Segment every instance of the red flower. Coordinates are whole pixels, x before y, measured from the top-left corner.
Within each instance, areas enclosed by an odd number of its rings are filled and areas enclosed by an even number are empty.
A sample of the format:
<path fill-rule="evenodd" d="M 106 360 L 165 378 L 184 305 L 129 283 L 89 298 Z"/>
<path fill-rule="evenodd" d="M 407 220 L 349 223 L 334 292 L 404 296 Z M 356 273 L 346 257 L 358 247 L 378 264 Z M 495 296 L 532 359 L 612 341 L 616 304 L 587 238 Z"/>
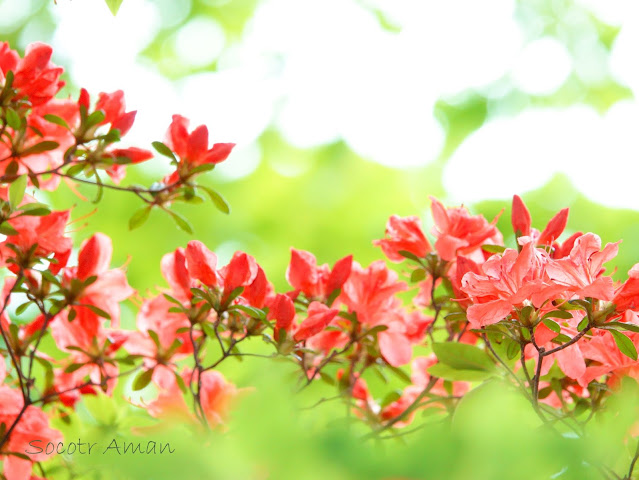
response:
<path fill-rule="evenodd" d="M 194 278 L 200 281 L 205 285 L 212 287 L 218 285 L 218 276 L 216 272 L 217 260 L 217 256 L 212 252 L 200 241 L 190 241 L 187 246 L 186 251 L 186 257 L 188 264 L 189 275 Z"/>
<path fill-rule="evenodd" d="M 604 271 L 603 265 L 617 255 L 619 242 L 607 244 L 601 252 L 601 238 L 593 233 L 588 233 L 577 238 L 569 256 L 550 262 L 546 268 L 546 272 L 555 283 L 563 285 L 569 290 L 582 298 L 593 297 L 602 300 L 612 300 L 614 293 L 612 278 L 601 275 Z"/>
<path fill-rule="evenodd" d="M 230 262 L 218 272 L 222 280 L 224 293 L 223 300 L 226 300 L 231 293 L 237 288 L 242 287 L 247 287 L 252 284 L 258 275 L 259 267 L 253 257 L 243 252 L 237 251 L 233 256 Z"/>
<path fill-rule="evenodd" d="M 318 302 L 313 302 L 309 305 L 308 312 L 308 316 L 298 327 L 294 335 L 295 341 L 299 342 L 310 338 L 324 330 L 337 314 L 338 310 L 328 308 L 326 305 Z"/>
<path fill-rule="evenodd" d="M 381 247 L 385 255 L 393 262 L 401 262 L 405 258 L 398 252 L 403 251 L 407 251 L 421 258 L 431 251 L 432 247 L 422 231 L 421 222 L 419 218 L 415 216 L 406 217 L 402 218 L 396 215 L 392 215 L 388 221 L 386 228 L 386 238 L 374 241 L 373 244 Z"/>
<path fill-rule="evenodd" d="M 342 287 L 350 275 L 352 266 L 352 255 L 343 258 L 336 262 L 332 270 L 325 264 L 318 267 L 315 256 L 309 252 L 298 250 L 291 248 L 291 260 L 286 273 L 287 280 L 295 289 L 302 292 L 309 298 L 325 299 L 335 290 Z"/>
<path fill-rule="evenodd" d="M 110 124 L 112 129 L 118 129 L 120 132 L 120 136 L 126 135 L 134 123 L 136 111 L 126 112 L 124 97 L 124 93 L 121 89 L 111 93 L 107 93 L 101 92 L 98 97 L 98 100 L 95 107 L 96 110 L 102 110 L 106 117 L 102 120 L 101 125 Z M 79 101 L 83 104 L 88 103 L 88 95 L 82 95 Z"/>
<path fill-rule="evenodd" d="M 357 313 L 359 321 L 366 325 L 376 325 L 375 319 L 382 314 L 395 309 L 398 301 L 394 295 L 400 291 L 406 290 L 407 286 L 404 282 L 398 282 L 398 277 L 396 273 L 388 269 L 385 263 L 381 260 L 372 263 L 368 268 L 364 269 L 355 261 L 350 277 L 344 285 L 339 300 L 345 304 L 351 311 Z"/>
<path fill-rule="evenodd" d="M 48 460 L 50 456 L 45 453 L 44 448 L 50 441 L 55 444 L 63 440 L 61 432 L 50 428 L 47 415 L 37 406 L 29 405 L 11 434 L 9 440 L 0 452 L 0 456 L 4 454 L 3 469 L 4 476 L 9 480 L 27 480 L 31 477 L 32 463 Z M 3 408 L 0 412 L 0 424 L 4 424 L 9 428 L 17 417 L 24 403 L 22 396 L 17 390 L 4 386 L 0 386 L 0 404 Z M 35 452 L 28 454 L 29 460 L 13 455 L 6 455 L 9 451 L 23 455 L 27 452 Z M 40 446 L 42 450 L 39 454 L 33 445 Z"/>
<path fill-rule="evenodd" d="M 102 233 L 97 233 L 84 242 L 79 253 L 77 267 L 69 267 L 64 270 L 63 277 L 63 287 L 72 288 L 72 280 L 76 278 L 83 281 L 92 276 L 97 277 L 95 281 L 80 292 L 76 292 L 75 299 L 77 303 L 93 305 L 108 313 L 111 318 L 112 326 L 117 327 L 119 323 L 120 308 L 118 304 L 131 296 L 135 292 L 128 284 L 124 271 L 119 269 L 109 269 L 113 249 L 111 239 Z M 84 307 L 75 307 L 79 310 Z"/>
<path fill-rule="evenodd" d="M 461 281 L 461 289 L 474 301 L 467 311 L 468 319 L 472 328 L 477 328 L 498 322 L 509 314 L 516 307 L 522 307 L 525 302 L 530 302 L 539 308 L 544 301 L 560 294 L 565 290 L 563 286 L 544 282 L 544 267 L 549 261 L 548 255 L 544 252 L 535 248 L 532 243 L 527 243 L 519 253 L 513 249 L 508 249 L 501 255 L 492 255 L 480 268 L 482 273 L 478 274 L 470 271 L 464 275 Z"/>
<path fill-rule="evenodd" d="M 38 42 L 30 44 L 27 48 L 24 58 L 20 59 L 19 55 L 14 51 L 10 49 L 8 43 L 0 44 L 0 68 L 5 78 L 8 71 L 14 71 L 13 87 L 18 90 L 18 97 L 27 97 L 33 107 L 46 103 L 58 93 L 65 83 L 58 79 L 64 70 L 50 62 L 52 54 L 52 48 L 48 45 Z"/>
<path fill-rule="evenodd" d="M 18 233 L 7 237 L 2 244 L 2 256 L 5 260 L 9 257 L 13 257 L 16 254 L 5 245 L 13 244 L 23 253 L 27 253 L 32 246 L 37 244 L 34 254 L 40 257 L 46 257 L 52 254 L 59 261 L 50 265 L 49 269 L 55 274 L 66 264 L 72 248 L 72 241 L 64 233 L 69 217 L 69 211 L 54 211 L 48 215 L 40 217 L 36 216 L 22 216 L 14 219 L 9 222 Z M 16 273 L 17 265 L 11 265 L 10 269 Z"/>
<path fill-rule="evenodd" d="M 560 258 L 568 254 L 575 240 L 581 233 L 573 235 L 570 239 L 560 246 L 555 242 L 563 232 L 566 226 L 569 212 L 568 208 L 562 209 L 550 220 L 542 233 L 531 227 L 532 221 L 530 213 L 522 199 L 518 195 L 514 195 L 512 205 L 512 214 L 511 219 L 513 230 L 517 236 L 527 237 L 531 237 L 536 245 L 553 245 L 554 249 L 551 255 L 554 258 Z"/>
<path fill-rule="evenodd" d="M 290 331 L 294 326 L 293 322 L 295 317 L 296 312 L 294 304 L 288 295 L 278 294 L 270 301 L 269 307 L 268 320 L 275 320 L 275 338 L 277 339 L 280 330 Z"/>
<path fill-rule="evenodd" d="M 214 427 L 224 425 L 228 419 L 231 406 L 245 389 L 239 389 L 233 384 L 227 381 L 219 371 L 209 370 L 202 373 L 200 380 L 200 402 L 209 426 Z M 147 405 L 149 414 L 157 418 L 172 418 L 195 423 L 195 419 L 181 392 L 173 375 L 166 375 L 160 385 L 160 393 L 156 400 Z M 191 374 L 190 370 L 185 370 L 181 375 L 187 384 Z"/>
<path fill-rule="evenodd" d="M 628 273 L 629 277 L 623 285 L 617 290 L 613 299 L 613 303 L 616 305 L 618 310 L 623 310 L 628 309 L 635 310 L 639 309 L 639 264 L 635 264 Z"/>
<path fill-rule="evenodd" d="M 166 137 L 166 143 L 181 159 L 184 162 L 194 166 L 205 164 L 216 164 L 226 160 L 235 145 L 234 143 L 216 143 L 209 150 L 208 128 L 202 124 L 190 133 L 188 132 L 189 120 L 179 115 L 173 115 L 173 120 L 168 130 Z"/>
<path fill-rule="evenodd" d="M 483 259 L 473 258 L 473 253 L 480 252 L 481 245 L 488 243 L 502 245 L 503 241 L 502 235 L 495 226 L 497 217 L 490 223 L 481 215 L 471 216 L 465 207 L 447 208 L 435 198 L 431 197 L 432 202 L 431 209 L 435 224 L 433 233 L 437 238 L 435 245 L 436 250 L 444 260 L 451 261 L 459 254 L 467 256 L 474 260 L 479 261 Z"/>

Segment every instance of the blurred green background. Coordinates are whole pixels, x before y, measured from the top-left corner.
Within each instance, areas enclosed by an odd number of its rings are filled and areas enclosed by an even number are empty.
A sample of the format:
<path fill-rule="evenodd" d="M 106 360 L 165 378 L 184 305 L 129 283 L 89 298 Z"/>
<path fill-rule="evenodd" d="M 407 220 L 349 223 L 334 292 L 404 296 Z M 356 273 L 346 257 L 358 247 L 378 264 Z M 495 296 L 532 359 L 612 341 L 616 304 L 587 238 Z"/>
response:
<path fill-rule="evenodd" d="M 130 137 L 144 147 L 163 137 L 173 112 L 211 126 L 211 141 L 237 141 L 237 151 L 203 180 L 221 192 L 233 207 L 228 218 L 209 204 L 176 206 L 195 226 L 194 236 L 179 231 L 168 217 L 156 211 L 142 228 L 129 232 L 126 221 L 139 204 L 135 197 L 106 192 L 96 214 L 93 203 L 76 197 L 65 184 L 48 198 L 58 208 L 73 208 L 74 235 L 79 242 L 99 230 L 114 239 L 114 265 L 127 264 L 130 283 L 142 293 L 164 283 L 159 270 L 160 257 L 196 237 L 217 253 L 223 265 L 238 248 L 254 255 L 278 290 L 288 289 L 284 276 L 291 246 L 315 253 L 320 263 L 332 262 L 352 252 L 363 266 L 381 257 L 371 241 L 382 236 L 389 215 L 420 215 L 430 230 L 429 195 L 455 206 L 462 203 L 491 219 L 505 209 L 498 224 L 510 244 L 510 196 L 521 193 L 539 230 L 560 208 L 571 206 L 567 235 L 577 230 L 597 232 L 605 243 L 623 239 L 619 255 L 610 265 L 620 278 L 638 260 L 633 248 L 639 241 L 639 207 L 633 187 L 638 172 L 634 93 L 637 14 L 634 4 L 612 1 L 526 0 L 497 2 L 393 0 L 125 0 L 117 17 L 113 18 L 102 0 L 0 0 L 0 37 L 22 52 L 32 40 L 53 43 L 55 62 L 67 67 L 65 94 L 75 96 L 82 85 L 93 93 L 124 88 L 129 104 L 140 112 Z M 502 420 L 509 409 L 490 400 L 473 407 L 484 423 L 469 420 L 467 433 L 444 433 L 437 427 L 407 442 L 364 446 L 345 425 L 317 429 L 343 410 L 324 405 L 319 413 L 298 418 L 282 391 L 290 376 L 250 359 L 222 370 L 239 386 L 259 385 L 238 414 L 229 437 L 213 437 L 206 457 L 176 431 L 170 434 L 190 452 L 178 460 L 114 464 L 132 468 L 131 478 L 167 478 L 189 465 L 195 478 L 251 478 L 263 463 L 275 478 L 390 478 L 401 474 L 413 478 L 548 478 L 572 461 L 568 472 L 556 478 L 591 478 L 594 470 L 579 463 L 592 450 L 573 439 L 543 439 L 516 427 L 525 409 L 513 408 L 511 421 Z M 124 182 L 150 184 L 168 171 L 161 158 L 130 169 Z M 138 422 L 125 403 L 116 405 L 130 424 Z M 124 327 L 134 325 L 133 307 L 125 304 Z M 77 189 L 90 200 L 92 191 L 82 186 Z M 86 422 L 92 405 L 82 406 Z M 454 455 L 466 451 L 463 462 Z"/>

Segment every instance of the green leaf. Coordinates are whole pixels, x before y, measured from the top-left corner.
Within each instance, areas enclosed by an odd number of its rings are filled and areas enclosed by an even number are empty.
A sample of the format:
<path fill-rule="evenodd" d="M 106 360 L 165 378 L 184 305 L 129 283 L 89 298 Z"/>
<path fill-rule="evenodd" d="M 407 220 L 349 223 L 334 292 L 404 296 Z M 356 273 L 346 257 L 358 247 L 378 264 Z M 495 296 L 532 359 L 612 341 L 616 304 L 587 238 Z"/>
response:
<path fill-rule="evenodd" d="M 66 175 L 73 177 L 74 177 L 82 172 L 86 169 L 87 165 L 86 163 L 82 162 L 74 164 L 66 171 Z"/>
<path fill-rule="evenodd" d="M 542 319 L 553 318 L 564 319 L 569 320 L 573 318 L 573 316 L 570 312 L 562 310 L 554 310 L 552 311 L 547 313 L 542 316 Z"/>
<path fill-rule="evenodd" d="M 519 355 L 520 351 L 520 345 L 514 341 L 510 341 L 507 348 L 507 358 L 510 360 L 514 359 L 515 357 Z"/>
<path fill-rule="evenodd" d="M 403 370 L 397 367 L 394 367 L 389 365 L 388 367 L 398 378 L 402 380 L 406 383 L 408 384 L 412 384 L 412 380 L 408 374 Z"/>
<path fill-rule="evenodd" d="M 187 391 L 187 387 L 183 379 L 179 374 L 177 371 L 174 371 L 176 382 L 182 393 L 186 393 Z"/>
<path fill-rule="evenodd" d="M 638 357 L 637 351 L 632 341 L 624 334 L 618 331 L 614 330 L 609 330 L 611 334 L 612 334 L 616 344 L 620 351 L 622 353 L 628 357 L 636 361 Z"/>
<path fill-rule="evenodd" d="M 481 381 L 492 376 L 496 373 L 482 370 L 468 369 L 457 369 L 445 364 L 438 363 L 427 369 L 427 372 L 436 377 L 453 381 Z"/>
<path fill-rule="evenodd" d="M 21 126 L 21 119 L 17 112 L 13 109 L 7 106 L 6 111 L 6 122 L 11 128 L 15 130 L 19 130 Z"/>
<path fill-rule="evenodd" d="M 400 250 L 402 251 L 398 251 L 399 255 L 403 256 L 403 257 L 414 261 L 421 265 L 423 260 L 411 252 L 404 250 Z"/>
<path fill-rule="evenodd" d="M 560 333 L 555 337 L 552 340 L 553 344 L 554 343 L 562 344 L 571 341 L 571 337 L 568 336 Z"/>
<path fill-rule="evenodd" d="M 381 402 L 380 406 L 383 408 L 391 404 L 401 398 L 402 392 L 399 390 L 393 390 L 386 395 Z"/>
<path fill-rule="evenodd" d="M 17 174 L 19 167 L 18 163 L 14 160 L 11 160 L 5 171 L 5 177 L 6 175 L 10 175 L 12 176 Z"/>
<path fill-rule="evenodd" d="M 421 268 L 414 270 L 411 274 L 410 280 L 412 283 L 416 283 L 421 281 L 425 279 L 426 275 L 426 273 L 424 269 Z"/>
<path fill-rule="evenodd" d="M 222 213 L 229 214 L 231 210 L 229 205 L 227 201 L 223 198 L 221 194 L 210 188 L 200 185 L 197 187 L 203 189 L 207 193 L 218 210 L 220 210 Z"/>
<path fill-rule="evenodd" d="M 528 305 L 524 307 L 523 307 L 520 312 L 520 320 L 525 324 L 529 324 L 529 321 L 534 310 L 533 306 Z"/>
<path fill-rule="evenodd" d="M 97 110 L 88 116 L 84 125 L 85 128 L 89 128 L 98 124 L 105 120 L 105 113 L 101 110 Z"/>
<path fill-rule="evenodd" d="M 33 303 L 32 301 L 28 301 L 18 306 L 15 311 L 15 314 L 18 316 L 22 315 L 27 308 Z"/>
<path fill-rule="evenodd" d="M 180 307 L 183 307 L 182 303 L 180 301 L 173 297 L 168 294 L 164 293 L 163 295 L 165 299 L 169 300 L 168 301 L 177 305 Z"/>
<path fill-rule="evenodd" d="M 149 336 L 152 340 L 156 346 L 156 347 L 161 348 L 161 345 L 158 334 L 153 330 L 148 330 L 147 332 Z"/>
<path fill-rule="evenodd" d="M 616 328 L 634 332 L 639 333 L 639 325 L 634 324 L 630 323 L 620 322 L 609 322 L 605 324 L 604 323 L 603 327 L 614 327 Z"/>
<path fill-rule="evenodd" d="M 30 147 L 20 153 L 23 156 L 34 154 L 41 153 L 48 151 L 54 150 L 59 147 L 59 143 L 54 141 L 44 141 Z"/>
<path fill-rule="evenodd" d="M 132 390 L 137 391 L 144 389 L 150 382 L 153 374 L 153 368 L 142 372 L 137 376 L 133 384 Z"/>
<path fill-rule="evenodd" d="M 375 336 L 378 333 L 384 331 L 388 329 L 388 326 L 386 325 L 378 325 L 370 329 L 366 332 L 366 336 L 367 335 Z"/>
<path fill-rule="evenodd" d="M 73 363 L 65 368 L 64 372 L 67 373 L 72 373 L 76 371 L 85 365 L 86 364 L 80 363 Z"/>
<path fill-rule="evenodd" d="M 202 329 L 208 338 L 216 338 L 216 334 L 213 325 L 207 322 L 203 322 L 201 324 Z"/>
<path fill-rule="evenodd" d="M 335 379 L 326 373 L 322 371 L 320 371 L 319 374 L 322 380 L 326 383 L 332 386 L 333 386 L 336 384 Z"/>
<path fill-rule="evenodd" d="M 432 346 L 433 350 L 439 361 L 456 369 L 464 370 L 495 371 L 495 365 L 484 350 L 472 345 L 460 343 L 434 343 Z"/>
<path fill-rule="evenodd" d="M 110 314 L 96 306 L 91 304 L 83 304 L 83 306 L 87 308 L 97 315 L 108 320 L 112 320 Z"/>
<path fill-rule="evenodd" d="M 0 225 L 0 234 L 11 236 L 17 235 L 19 233 L 6 221 L 1 224 Z"/>
<path fill-rule="evenodd" d="M 62 118 L 58 116 L 51 114 L 45 114 L 43 118 L 51 123 L 53 123 L 64 128 L 68 130 L 70 130 L 70 128 L 66 121 Z"/>
<path fill-rule="evenodd" d="M 157 141 L 153 142 L 152 141 L 152 145 L 155 150 L 160 154 L 164 156 L 169 158 L 174 161 L 177 162 L 177 160 L 174 154 L 169 147 L 164 144 L 164 143 Z"/>
<path fill-rule="evenodd" d="M 190 169 L 190 173 L 193 174 L 197 174 L 202 173 L 213 170 L 215 168 L 215 164 L 202 164 Z"/>
<path fill-rule="evenodd" d="M 139 227 L 145 223 L 149 217 L 152 207 L 150 206 L 146 206 L 139 209 L 130 217 L 129 222 L 129 230 L 135 229 Z"/>
<path fill-rule="evenodd" d="M 229 308 L 229 310 L 239 310 L 254 318 L 262 320 L 266 320 L 266 314 L 261 310 L 250 306 L 242 305 L 234 305 Z"/>
<path fill-rule="evenodd" d="M 587 316 L 585 316 L 580 322 L 577 327 L 579 331 L 581 331 L 585 329 L 588 325 L 589 324 L 589 320 Z"/>
<path fill-rule="evenodd" d="M 454 312 L 445 316 L 446 321 L 448 322 L 463 321 L 467 321 L 467 317 L 465 312 Z"/>
<path fill-rule="evenodd" d="M 545 319 L 541 321 L 544 325 L 552 331 L 556 333 L 561 333 L 561 327 L 557 323 L 553 321 L 548 319 Z"/>
<path fill-rule="evenodd" d="M 50 214 L 52 212 L 45 206 L 43 207 L 39 207 L 31 208 L 23 210 L 23 212 L 18 216 L 45 216 Z"/>
<path fill-rule="evenodd" d="M 226 300 L 226 305 L 230 305 L 230 303 L 243 293 L 244 289 L 244 287 L 242 286 L 238 286 L 240 287 L 237 287 L 233 290 L 231 292 Z"/>
<path fill-rule="evenodd" d="M 486 244 L 481 247 L 485 252 L 496 254 L 503 253 L 507 247 L 503 246 L 490 244 Z"/>
<path fill-rule="evenodd" d="M 178 227 L 182 230 L 190 234 L 194 233 L 192 227 L 186 218 L 176 212 L 170 210 L 166 210 L 171 216 L 175 222 Z"/>
<path fill-rule="evenodd" d="M 26 190 L 27 182 L 27 175 L 22 175 L 12 182 L 9 187 L 9 200 L 11 205 L 14 209 L 17 208 L 22 201 Z"/>

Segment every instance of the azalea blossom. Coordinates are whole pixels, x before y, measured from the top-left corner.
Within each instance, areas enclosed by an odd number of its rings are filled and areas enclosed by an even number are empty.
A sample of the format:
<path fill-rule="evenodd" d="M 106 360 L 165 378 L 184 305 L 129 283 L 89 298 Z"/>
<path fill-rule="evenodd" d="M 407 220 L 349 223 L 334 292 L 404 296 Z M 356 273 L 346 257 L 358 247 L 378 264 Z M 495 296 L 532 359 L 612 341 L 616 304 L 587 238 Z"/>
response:
<path fill-rule="evenodd" d="M 386 238 L 379 240 L 375 240 L 373 244 L 381 247 L 385 255 L 393 262 L 401 262 L 405 258 L 398 252 L 406 251 L 420 258 L 425 257 L 432 249 L 431 245 L 422 230 L 421 222 L 418 217 L 412 216 L 403 218 L 393 214 L 388 221 L 386 227 Z"/>
<path fill-rule="evenodd" d="M 465 207 L 451 207 L 447 208 L 439 201 L 431 196 L 431 210 L 435 224 L 432 234 L 436 237 L 435 248 L 443 260 L 453 261 L 458 254 L 463 255 L 478 261 L 483 260 L 481 253 L 481 246 L 485 244 L 503 245 L 503 237 L 495 226 L 497 217 L 490 223 L 481 215 L 472 216 Z"/>

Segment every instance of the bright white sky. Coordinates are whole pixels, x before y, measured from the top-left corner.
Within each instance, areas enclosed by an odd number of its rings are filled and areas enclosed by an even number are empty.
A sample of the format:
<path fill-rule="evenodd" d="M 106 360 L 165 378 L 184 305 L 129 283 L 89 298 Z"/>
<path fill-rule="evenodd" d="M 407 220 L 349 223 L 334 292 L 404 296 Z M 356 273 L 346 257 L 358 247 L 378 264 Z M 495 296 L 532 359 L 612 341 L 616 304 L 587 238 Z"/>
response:
<path fill-rule="evenodd" d="M 354 0 L 266 0 L 261 4 L 239 45 L 228 45 L 224 32 L 213 19 L 197 18 L 188 23 L 173 40 L 174 51 L 193 65 L 205 65 L 218 58 L 219 72 L 194 75 L 174 84 L 162 78 L 153 66 L 139 61 L 138 54 L 161 28 L 179 23 L 188 13 L 190 0 L 125 0 L 118 17 L 111 17 L 103 0 L 60 1 L 51 7 L 58 19 L 53 42 L 58 62 L 67 66 L 75 81 L 93 92 L 125 89 L 129 107 L 140 111 L 130 139 L 145 144 L 162 137 L 173 113 L 182 113 L 196 124 L 207 123 L 213 141 L 236 141 L 239 149 L 222 171 L 234 179 L 254 171 L 262 156 L 256 140 L 269 125 L 275 124 L 290 143 L 300 147 L 318 146 L 342 138 L 353 150 L 368 160 L 395 167 L 421 166 L 433 161 L 440 152 L 445 131 L 432 115 L 434 102 L 472 88 L 494 97 L 503 97 L 514 87 L 533 95 L 553 94 L 573 72 L 583 81 L 595 85 L 608 75 L 639 93 L 639 3 L 634 0 L 578 0 L 605 21 L 622 27 L 609 60 L 597 37 L 591 19 L 575 10 L 566 21 L 579 23 L 581 33 L 570 53 L 561 42 L 533 31 L 524 32 L 513 17 L 515 0 L 425 2 L 418 0 L 367 0 L 385 11 L 402 30 L 397 34 L 382 30 L 373 14 Z M 490 120 L 463 143 L 450 160 L 444 172 L 444 185 L 452 200 L 467 203 L 486 198 L 504 198 L 542 186 L 555 172 L 565 172 L 583 193 L 602 204 L 639 209 L 636 181 L 639 176 L 639 110 L 635 101 L 623 101 L 602 116 L 584 105 L 562 109 L 525 109 L 515 116 L 489 109 Z M 0 27 L 29 12 L 29 0 L 0 0 Z"/>

